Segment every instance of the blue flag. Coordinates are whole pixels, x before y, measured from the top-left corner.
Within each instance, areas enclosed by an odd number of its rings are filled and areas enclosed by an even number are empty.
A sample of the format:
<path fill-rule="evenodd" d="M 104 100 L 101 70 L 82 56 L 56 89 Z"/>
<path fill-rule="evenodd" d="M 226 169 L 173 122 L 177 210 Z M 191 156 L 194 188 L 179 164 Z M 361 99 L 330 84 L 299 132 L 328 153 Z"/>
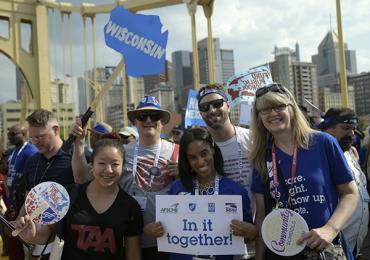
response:
<path fill-rule="evenodd" d="M 187 107 L 185 115 L 185 128 L 187 128 L 193 126 L 198 126 L 205 127 L 206 125 L 199 112 L 198 107 L 197 95 L 197 91 L 193 89 L 189 90 L 188 98 Z"/>
<path fill-rule="evenodd" d="M 118 6 L 111 11 L 109 22 L 105 25 L 104 30 L 106 45 L 111 48 L 123 54 L 125 58 L 126 68 L 126 72 L 128 75 L 136 77 L 145 75 L 158 74 L 164 71 L 165 59 L 166 55 L 165 54 L 168 36 L 168 31 L 162 33 L 161 31 L 162 25 L 158 16 L 137 14 L 131 13 L 122 6 Z"/>

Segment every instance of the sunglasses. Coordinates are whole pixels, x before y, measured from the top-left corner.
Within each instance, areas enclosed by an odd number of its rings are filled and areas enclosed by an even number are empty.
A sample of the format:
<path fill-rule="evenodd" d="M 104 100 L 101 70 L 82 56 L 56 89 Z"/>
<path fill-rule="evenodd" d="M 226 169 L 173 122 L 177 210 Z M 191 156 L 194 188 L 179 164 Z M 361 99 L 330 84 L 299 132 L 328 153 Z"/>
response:
<path fill-rule="evenodd" d="M 161 118 L 161 113 L 157 112 L 159 113 L 138 113 L 136 116 L 136 118 L 137 120 L 142 122 L 147 120 L 148 116 L 151 120 L 152 121 L 159 121 Z"/>
<path fill-rule="evenodd" d="M 262 96 L 271 91 L 271 92 L 275 92 L 280 93 L 286 95 L 287 95 L 287 92 L 285 88 L 280 84 L 275 83 L 275 84 L 268 85 L 260 88 L 257 90 L 255 94 L 256 98 L 258 98 Z"/>
<path fill-rule="evenodd" d="M 198 103 L 198 107 L 199 111 L 204 112 L 205 112 L 209 111 L 211 104 L 214 109 L 218 109 L 222 107 L 225 100 L 223 99 L 217 99 L 212 101 L 199 104 Z"/>

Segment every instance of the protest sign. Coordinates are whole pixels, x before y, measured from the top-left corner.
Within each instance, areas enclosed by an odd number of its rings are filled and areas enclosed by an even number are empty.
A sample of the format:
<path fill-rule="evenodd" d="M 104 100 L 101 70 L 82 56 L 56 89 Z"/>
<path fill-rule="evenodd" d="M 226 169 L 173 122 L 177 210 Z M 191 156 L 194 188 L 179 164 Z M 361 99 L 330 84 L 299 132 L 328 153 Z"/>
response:
<path fill-rule="evenodd" d="M 240 119 L 239 121 L 240 125 L 251 125 L 251 114 L 252 106 L 248 104 L 244 103 L 241 103 L 240 106 Z"/>
<path fill-rule="evenodd" d="M 233 107 L 242 102 L 246 102 L 250 104 L 254 101 L 255 97 L 255 93 L 257 89 L 265 85 L 273 83 L 273 82 L 269 68 L 265 66 L 261 66 L 256 68 L 247 70 L 247 71 L 236 75 L 229 78 L 226 85 L 227 91 L 227 95 L 230 102 L 230 106 Z"/>
<path fill-rule="evenodd" d="M 158 249 L 160 251 L 179 253 L 193 255 L 239 255 L 244 254 L 244 241 L 243 237 L 234 236 L 230 232 L 230 224 L 232 219 L 242 220 L 242 200 L 240 195 L 197 196 L 193 195 L 186 196 L 182 195 L 156 195 L 156 221 L 160 221 L 164 228 L 165 232 L 163 236 L 157 239 Z"/>
<path fill-rule="evenodd" d="M 122 6 L 118 6 L 111 11 L 109 22 L 104 26 L 105 41 L 107 46 L 123 54 L 125 58 L 126 68 L 127 75 L 135 77 L 153 74 L 158 74 L 164 71 L 165 57 L 165 53 L 168 36 L 168 31 L 161 33 L 162 25 L 158 16 L 152 15 L 135 14 L 128 11 Z"/>
<path fill-rule="evenodd" d="M 189 90 L 187 106 L 185 116 L 185 125 L 184 123 L 185 128 L 187 128 L 193 126 L 200 126 L 205 127 L 206 125 L 201 116 L 198 109 L 197 93 L 198 93 L 196 90 L 192 89 Z"/>

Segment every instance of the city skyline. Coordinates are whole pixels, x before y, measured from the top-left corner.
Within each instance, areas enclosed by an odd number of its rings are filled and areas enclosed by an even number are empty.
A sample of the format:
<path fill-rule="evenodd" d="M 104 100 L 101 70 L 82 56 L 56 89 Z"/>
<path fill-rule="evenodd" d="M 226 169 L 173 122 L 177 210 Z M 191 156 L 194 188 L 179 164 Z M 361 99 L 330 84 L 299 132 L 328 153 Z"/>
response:
<path fill-rule="evenodd" d="M 274 46 L 293 48 L 296 42 L 300 44 L 301 60 L 311 62 L 311 56 L 317 52 L 317 47 L 325 35 L 331 28 L 336 31 L 335 0 L 322 2 L 317 0 L 305 1 L 301 0 L 295 1 L 284 0 L 279 2 L 271 0 L 264 1 L 264 4 L 239 0 L 230 1 L 222 0 L 216 0 L 212 18 L 213 38 L 219 38 L 222 48 L 234 50 L 235 68 L 235 73 L 239 73 L 251 67 L 268 62 L 273 60 L 273 52 Z M 342 1 L 342 14 L 344 37 L 349 49 L 356 50 L 358 73 L 370 71 L 370 28 L 366 26 L 366 22 L 370 16 L 370 1 L 362 0 L 354 2 Z M 150 10 L 140 13 L 159 15 L 165 29 L 169 29 L 169 38 L 166 56 L 171 61 L 171 53 L 177 50 L 183 50 L 192 51 L 191 42 L 191 28 L 190 17 L 187 13 L 185 4 Z M 108 15 L 99 15 L 96 20 L 97 56 L 97 66 L 101 67 L 108 66 L 114 66 L 118 63 L 119 55 L 105 46 L 103 36 L 102 29 L 107 21 Z M 73 42 L 74 58 L 73 63 L 75 76 L 82 75 L 83 69 L 82 18 L 73 14 L 73 26 L 77 29 L 73 31 Z M 0 91 L 15 95 L 15 67 L 1 55 L 0 64 L 3 68 L 0 73 L 1 86 Z M 201 40 L 207 36 L 206 20 L 204 16 L 202 8 L 198 6 L 196 18 L 197 24 L 197 41 Z M 49 27 L 50 41 L 50 53 L 51 67 L 55 64 L 53 54 L 53 33 L 56 31 Z M 58 57 L 58 77 L 61 77 L 62 71 L 61 57 Z M 7 95 L 1 95 L 0 103 L 8 100 Z M 101 4 L 103 1 L 92 0 L 88 2 Z M 51 69 L 51 78 L 54 78 L 54 70 Z M 83 1 L 71 1 L 77 5 Z M 14 89 L 9 89 L 9 85 L 14 85 Z M 113 1 L 104 1 L 105 4 Z M 90 55 L 89 62 L 93 60 Z M 330 15 L 332 26 L 330 27 Z M 91 41 L 88 48 L 91 49 Z M 301 8 L 304 3 L 305 8 Z M 57 48 L 61 48 L 58 43 Z"/>

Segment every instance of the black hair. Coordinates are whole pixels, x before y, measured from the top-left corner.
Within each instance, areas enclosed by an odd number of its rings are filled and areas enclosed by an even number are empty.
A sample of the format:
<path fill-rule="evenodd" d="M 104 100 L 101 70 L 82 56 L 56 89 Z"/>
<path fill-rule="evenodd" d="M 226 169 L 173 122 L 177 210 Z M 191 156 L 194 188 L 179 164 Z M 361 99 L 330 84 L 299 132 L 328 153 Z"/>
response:
<path fill-rule="evenodd" d="M 183 186 L 191 192 L 194 188 L 194 178 L 196 177 L 196 173 L 191 169 L 187 156 L 187 151 L 189 144 L 195 141 L 203 141 L 209 144 L 210 147 L 214 149 L 215 153 L 214 154 L 214 165 L 215 169 L 219 175 L 225 175 L 223 168 L 224 166 L 223 159 L 221 151 L 214 141 L 210 134 L 206 129 L 200 128 L 194 128 L 186 130 L 180 141 L 180 147 L 179 154 L 180 154 L 178 166 L 179 168 L 179 178 Z"/>
<path fill-rule="evenodd" d="M 107 147 L 112 147 L 117 149 L 121 155 L 124 163 L 125 159 L 125 152 L 123 146 L 117 140 L 113 139 L 100 139 L 102 140 L 98 140 L 93 146 L 93 150 L 91 158 L 91 162 L 93 163 L 96 156 L 101 150 Z"/>
<path fill-rule="evenodd" d="M 355 116 L 355 114 L 354 110 L 344 107 L 340 107 L 342 108 L 332 108 L 328 109 L 324 116 L 325 117 L 337 117 L 347 115 L 351 116 Z"/>

